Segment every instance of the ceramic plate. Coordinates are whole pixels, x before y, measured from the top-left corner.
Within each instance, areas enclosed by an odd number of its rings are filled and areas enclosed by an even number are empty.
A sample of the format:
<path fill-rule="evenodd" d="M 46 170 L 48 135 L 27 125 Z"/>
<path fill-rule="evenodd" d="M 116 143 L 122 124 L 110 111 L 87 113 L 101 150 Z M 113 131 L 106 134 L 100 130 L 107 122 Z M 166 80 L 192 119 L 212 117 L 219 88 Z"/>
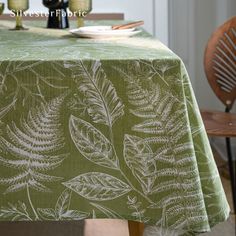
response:
<path fill-rule="evenodd" d="M 140 30 L 136 30 L 135 28 L 118 30 L 112 30 L 111 26 L 89 26 L 87 27 L 83 27 L 76 29 L 70 30 L 71 33 L 79 37 L 88 38 L 98 39 L 114 38 L 121 38 L 130 37 L 135 35 L 141 32 Z"/>

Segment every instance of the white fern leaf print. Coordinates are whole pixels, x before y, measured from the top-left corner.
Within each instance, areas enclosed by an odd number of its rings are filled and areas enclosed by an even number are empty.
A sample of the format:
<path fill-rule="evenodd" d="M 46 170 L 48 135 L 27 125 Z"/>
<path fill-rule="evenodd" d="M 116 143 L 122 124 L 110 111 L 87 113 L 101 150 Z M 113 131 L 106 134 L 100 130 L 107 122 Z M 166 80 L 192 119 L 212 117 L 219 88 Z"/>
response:
<path fill-rule="evenodd" d="M 46 192 L 50 192 L 50 189 L 42 183 L 58 181 L 62 179 L 61 177 L 52 176 L 41 172 L 46 172 L 54 169 L 60 165 L 67 155 L 67 154 L 60 153 L 65 144 L 65 142 L 59 117 L 61 107 L 66 95 L 65 93 L 46 104 L 42 104 L 39 106 L 30 110 L 27 117 L 21 119 L 19 126 L 17 126 L 14 122 L 6 127 L 5 135 L 0 137 L 0 164 L 7 166 L 7 167 L 17 169 L 15 170 L 19 173 L 10 177 L 0 177 L 0 184 L 9 185 L 4 194 L 14 192 L 26 189 L 29 201 L 37 219 L 39 218 L 32 204 L 30 197 L 29 189 L 33 189 L 37 191 Z"/>
<path fill-rule="evenodd" d="M 140 183 L 142 187 L 145 194 L 147 194 L 151 192 L 153 186 L 156 179 L 156 175 L 157 169 L 155 160 L 153 158 L 153 154 L 152 150 L 148 144 L 144 142 L 144 140 L 138 137 L 129 135 L 125 135 L 124 142 L 124 157 L 127 165 L 131 170 L 134 175 Z"/>
<path fill-rule="evenodd" d="M 163 134 L 163 130 L 161 128 L 161 124 L 162 126 L 161 122 L 151 119 L 148 119 L 150 120 L 144 121 L 144 122 L 133 126 L 132 130 L 134 131 L 141 132 L 149 134 Z"/>
<path fill-rule="evenodd" d="M 149 208 L 166 208 L 166 217 L 168 225 L 172 225 L 178 221 L 178 226 L 196 224 L 206 219 L 200 218 L 197 219 L 192 216 L 192 211 L 202 217 L 205 213 L 205 207 L 201 198 L 196 199 L 189 195 L 185 198 L 178 196 L 186 196 L 186 192 L 195 192 L 202 193 L 201 188 L 200 181 L 198 177 L 198 168 L 195 162 L 195 155 L 194 148 L 191 137 L 189 135 L 191 131 L 187 119 L 187 108 L 181 93 L 175 94 L 175 89 L 171 90 L 160 87 L 165 86 L 161 82 L 156 82 L 154 76 L 148 80 L 143 80 L 134 73 L 131 75 L 123 71 L 124 79 L 127 84 L 127 96 L 131 106 L 130 113 L 140 120 L 139 123 L 134 125 L 131 129 L 136 133 L 141 134 L 143 138 L 136 136 L 126 135 L 126 141 L 124 144 L 124 154 L 128 166 L 130 167 L 135 177 L 139 180 L 147 180 L 142 176 L 150 177 L 155 176 L 156 180 L 152 179 L 149 189 L 148 195 L 159 194 L 160 198 L 157 203 L 151 204 Z M 147 165 L 150 164 L 151 169 L 143 176 L 137 175 L 137 169 L 142 167 L 135 156 L 141 150 L 148 154 L 148 148 L 150 155 L 139 155 L 144 158 L 149 156 L 148 161 L 143 160 L 139 160 Z M 174 205 L 178 209 L 172 213 L 169 211 Z M 140 63 L 139 66 L 149 66 L 145 63 Z M 188 208 L 187 201 L 191 202 L 191 208 Z M 127 152 L 127 146 L 126 142 L 128 143 L 129 150 Z M 162 79 L 167 79 L 165 74 Z M 173 192 L 177 194 L 173 198 Z M 143 188 L 144 193 L 148 191 Z M 182 92 L 182 87 L 178 89 Z M 146 144 L 146 148 L 141 148 Z M 127 157 L 129 157 L 129 162 L 127 162 Z M 134 159 L 138 164 L 135 165 Z M 185 215 L 183 219 L 180 216 Z M 172 83 L 165 82 L 169 85 Z M 142 169 L 142 173 L 146 173 Z M 141 183 L 142 188 L 144 183 Z"/>
<path fill-rule="evenodd" d="M 189 198 L 193 199 L 197 201 L 201 196 L 202 194 L 195 190 L 196 191 L 191 191 L 187 192 L 185 196 L 180 196 L 173 193 L 162 198 L 159 202 L 155 203 L 155 205 L 151 206 L 148 207 L 151 208 L 162 208 L 160 207 L 165 206 L 167 207 L 171 205 L 175 204 L 177 205 L 183 198 L 187 199 Z"/>
<path fill-rule="evenodd" d="M 85 95 L 85 102 L 88 106 L 87 110 L 92 119 L 96 123 L 103 124 L 111 127 L 116 121 L 119 118 L 124 115 L 124 109 L 123 111 L 124 106 L 117 94 L 117 93 L 111 81 L 107 77 L 103 69 L 100 61 L 95 61 L 87 65 L 82 61 L 74 65 L 66 65 L 73 68 L 75 80 L 77 84 L 78 90 Z"/>
<path fill-rule="evenodd" d="M 34 110 L 29 111 L 28 117 L 26 119 L 22 119 L 21 124 L 21 128 L 18 128 L 14 122 L 6 128 L 6 134 L 7 138 L 0 137 L 0 145 L 1 151 L 0 162 L 4 165 L 22 170 L 20 174 L 9 178 L 1 178 L 0 183 L 4 183 L 10 185 L 6 192 L 16 191 L 19 189 L 29 187 L 37 190 L 44 191 L 49 190 L 39 182 L 50 182 L 62 179 L 60 177 L 55 177 L 40 173 L 39 171 L 44 171 L 56 168 L 62 162 L 66 155 L 58 153 L 64 145 L 64 138 L 60 129 L 61 127 L 59 117 L 60 107 L 64 99 L 64 95 L 52 100 L 52 101 L 47 104 L 43 104 Z M 12 156 L 12 159 L 2 157 L 5 153 Z"/>
<path fill-rule="evenodd" d="M 118 161 L 116 157 L 113 152 L 112 146 L 109 140 L 98 130 L 89 123 L 81 119 L 71 116 L 69 123 L 69 128 L 72 140 L 77 148 L 84 157 L 96 164 L 114 169 L 118 169 Z"/>
<path fill-rule="evenodd" d="M 127 185 L 127 184 L 113 176 L 104 173 L 94 172 L 89 172 L 91 173 L 86 173 L 78 176 L 68 181 L 63 183 L 63 185 L 79 194 L 81 196 L 89 200 L 98 201 L 103 201 L 112 200 L 121 196 L 131 191 L 131 187 Z"/>

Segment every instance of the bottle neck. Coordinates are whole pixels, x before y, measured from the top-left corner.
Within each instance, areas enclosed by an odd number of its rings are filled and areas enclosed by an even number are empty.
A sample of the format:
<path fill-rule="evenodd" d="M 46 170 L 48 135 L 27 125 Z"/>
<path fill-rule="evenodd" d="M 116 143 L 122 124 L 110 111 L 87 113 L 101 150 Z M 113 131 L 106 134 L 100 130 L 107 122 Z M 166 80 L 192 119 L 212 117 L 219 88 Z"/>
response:
<path fill-rule="evenodd" d="M 52 28 L 59 29 L 69 28 L 68 14 L 66 8 L 61 8 L 59 9 L 49 9 L 48 26 L 48 28 Z"/>

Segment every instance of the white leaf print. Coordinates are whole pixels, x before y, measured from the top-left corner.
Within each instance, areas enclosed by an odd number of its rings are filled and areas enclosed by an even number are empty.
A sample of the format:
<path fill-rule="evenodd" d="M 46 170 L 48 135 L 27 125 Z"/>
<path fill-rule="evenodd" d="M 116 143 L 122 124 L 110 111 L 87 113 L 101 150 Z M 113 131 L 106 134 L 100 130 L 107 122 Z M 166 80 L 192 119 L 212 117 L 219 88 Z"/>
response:
<path fill-rule="evenodd" d="M 48 62 L 48 66 L 50 67 L 50 73 L 53 76 L 49 76 L 43 68 L 43 61 L 21 61 L 23 62 L 17 61 L 14 62 L 10 61 L 3 64 L 3 68 L 0 63 L 0 69 L 1 73 L 0 78 L 0 94 L 4 92 L 6 97 L 13 96 L 13 100 L 18 100 L 17 102 L 23 106 L 31 104 L 34 105 L 36 101 L 38 105 L 41 101 L 45 102 L 45 98 L 44 94 L 46 88 L 51 88 L 64 90 L 69 87 L 63 86 L 63 81 L 67 81 L 63 72 L 64 68 L 57 62 Z M 24 77 L 18 76 L 18 73 L 27 73 L 29 80 Z"/>
<path fill-rule="evenodd" d="M 103 213 L 105 214 L 108 219 L 124 219 L 124 218 L 111 209 L 109 209 L 109 208 L 96 203 L 90 202 L 91 205 L 95 207 Z"/>
<path fill-rule="evenodd" d="M 86 65 L 81 61 L 78 65 L 78 62 L 73 68 L 74 74 L 79 91 L 85 95 L 85 102 L 89 108 L 87 110 L 92 119 L 96 123 L 103 124 L 112 127 L 116 120 L 121 117 L 124 113 L 123 108 L 124 107 L 121 101 L 117 95 L 116 91 L 113 85 L 109 79 L 107 79 L 106 75 L 103 70 L 99 61 L 95 61 L 90 65 Z"/>
<path fill-rule="evenodd" d="M 54 209 L 50 208 L 42 209 L 44 208 L 38 208 L 37 210 L 39 215 L 45 220 L 55 220 L 56 218 L 56 213 Z"/>
<path fill-rule="evenodd" d="M 91 173 L 86 173 L 76 177 L 62 184 L 74 191 L 83 197 L 90 200 L 99 201 L 105 201 L 114 199 L 119 197 L 127 193 L 131 190 L 130 186 L 113 176 L 104 173 L 94 172 L 89 172 Z"/>
<path fill-rule="evenodd" d="M 38 208 L 37 211 L 38 213 L 41 217 L 42 218 L 46 220 L 54 220 L 58 221 L 63 220 L 81 220 L 87 218 L 89 215 L 89 213 L 79 211 L 75 210 L 69 210 L 71 198 L 71 190 L 67 189 L 65 189 L 59 197 L 56 203 L 55 208 L 56 209 L 50 208 Z"/>
<path fill-rule="evenodd" d="M 69 209 L 71 197 L 71 191 L 67 189 L 63 191 L 63 192 L 58 199 L 55 207 L 55 211 L 58 216 L 58 218 L 61 218 L 62 215 L 66 213 Z"/>
<path fill-rule="evenodd" d="M 63 215 L 62 214 L 60 220 L 81 220 L 85 219 L 89 217 L 89 213 L 84 212 L 75 210 L 70 210 L 66 211 Z"/>
<path fill-rule="evenodd" d="M 163 197 L 159 202 L 155 203 L 155 205 L 151 205 L 147 208 L 162 208 L 163 206 L 168 207 L 171 205 L 177 205 L 181 200 L 181 199 L 185 198 L 186 199 L 190 198 L 197 201 L 200 197 L 201 198 L 202 193 L 200 193 L 197 191 L 189 191 L 185 193 L 187 194 L 183 196 L 180 196 L 173 193 L 169 195 Z"/>
<path fill-rule="evenodd" d="M 14 204 L 8 203 L 8 206 L 6 207 L 1 207 L 0 210 L 0 218 L 2 218 L 13 221 L 32 221 L 32 218 L 30 217 L 26 206 L 25 203 L 18 201 L 17 204 Z"/>
<path fill-rule="evenodd" d="M 118 169 L 118 162 L 113 152 L 112 146 L 109 140 L 98 130 L 89 123 L 81 119 L 71 116 L 69 123 L 69 128 L 72 139 L 75 145 L 82 155 L 89 160 L 96 164 L 114 169 Z"/>
<path fill-rule="evenodd" d="M 144 142 L 144 140 L 138 137 L 129 135 L 125 135 L 124 144 L 124 156 L 126 163 L 131 170 L 134 175 L 140 183 L 143 189 L 144 193 L 149 194 L 151 191 L 156 178 L 155 174 L 157 170 L 155 161 L 153 158 L 153 153 L 150 147 L 147 143 Z"/>
<path fill-rule="evenodd" d="M 145 217 L 144 214 L 146 210 L 147 209 L 142 209 L 141 206 L 142 206 L 142 202 L 139 202 L 136 196 L 132 197 L 128 195 L 127 207 L 132 210 L 132 213 L 131 214 L 137 221 L 147 223 L 150 219 Z"/>
<path fill-rule="evenodd" d="M 33 205 L 30 194 L 30 189 L 42 192 L 50 192 L 51 190 L 42 183 L 62 180 L 62 177 L 51 176 L 47 174 L 41 173 L 49 170 L 53 170 L 61 164 L 67 155 L 68 154 L 62 154 L 61 151 L 65 144 L 64 136 L 63 135 L 59 117 L 62 104 L 67 94 L 65 93 L 45 104 L 43 103 L 39 106 L 30 110 L 27 117 L 21 119 L 18 126 L 14 122 L 6 127 L 6 135 L 0 137 L 0 164 L 4 165 L 10 168 L 16 169 L 19 173 L 13 176 L 7 178 L 2 176 L 0 179 L 0 184 L 8 185 L 5 194 L 26 189 L 29 202 L 36 220 L 40 219 Z M 2 156 L 6 154 L 6 158 Z"/>

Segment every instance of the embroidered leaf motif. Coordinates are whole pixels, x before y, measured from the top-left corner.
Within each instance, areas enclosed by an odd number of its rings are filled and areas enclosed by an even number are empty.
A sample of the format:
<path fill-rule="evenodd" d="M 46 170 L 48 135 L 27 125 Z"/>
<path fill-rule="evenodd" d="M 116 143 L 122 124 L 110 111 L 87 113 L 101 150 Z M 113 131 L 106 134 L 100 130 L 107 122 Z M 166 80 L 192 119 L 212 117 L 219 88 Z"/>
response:
<path fill-rule="evenodd" d="M 22 118 L 19 128 L 14 122 L 6 127 L 6 137 L 0 136 L 0 148 L 1 152 L 0 157 L 0 163 L 10 168 L 16 169 L 20 174 L 7 178 L 0 178 L 0 183 L 5 184 L 9 186 L 5 192 L 6 193 L 18 191 L 27 188 L 31 188 L 37 191 L 51 191 L 41 182 L 51 182 L 60 180 L 60 177 L 52 176 L 39 172 L 43 172 L 54 169 L 61 164 L 66 156 L 65 154 L 60 154 L 61 149 L 64 147 L 64 138 L 61 130 L 61 126 L 59 118 L 60 110 L 63 101 L 65 97 L 65 94 L 54 99 L 47 104 L 43 104 L 29 111 L 27 118 Z M 9 158 L 3 158 L 4 154 Z"/>
<path fill-rule="evenodd" d="M 70 118 L 69 127 L 71 136 L 74 143 L 82 155 L 89 160 L 95 163 L 96 164 L 114 169 L 118 169 L 118 162 L 113 152 L 112 146 L 111 144 L 105 136 L 98 130 L 89 123 L 81 119 L 71 116 Z"/>
<path fill-rule="evenodd" d="M 86 65 L 82 61 L 78 64 L 74 65 L 69 65 L 69 67 L 72 67 L 74 71 L 74 76 L 75 76 L 78 89 L 81 92 L 85 95 L 85 102 L 89 108 L 87 110 L 92 119 L 96 123 L 103 124 L 111 127 L 115 122 L 119 118 L 124 115 L 123 105 L 120 99 L 117 95 L 116 91 L 111 81 L 107 79 L 106 75 L 103 70 L 99 61 L 96 61 L 90 64 Z"/>
<path fill-rule="evenodd" d="M 83 197 L 90 200 L 98 201 L 102 201 L 111 200 L 119 197 L 131 191 L 131 188 L 125 183 L 118 179 L 114 177 L 104 173 L 94 172 L 89 172 L 91 173 L 86 173 L 76 177 L 62 184 L 64 185 L 70 189 L 74 191 Z"/>
<path fill-rule="evenodd" d="M 150 147 L 147 143 L 144 142 L 144 140 L 138 137 L 129 135 L 125 135 L 124 144 L 124 156 L 126 163 L 131 170 L 134 175 L 140 183 L 143 189 L 144 193 L 148 194 L 149 193 L 151 192 L 153 185 L 155 181 L 156 177 L 155 175 L 157 170 L 155 161 L 153 158 L 153 153 Z"/>
<path fill-rule="evenodd" d="M 51 208 L 38 208 L 37 211 L 38 213 L 43 219 L 48 220 L 81 220 L 87 218 L 89 215 L 89 213 L 79 211 L 75 210 L 69 210 L 71 198 L 71 190 L 67 189 L 62 192 L 62 193 L 59 197 L 55 206 L 55 209 Z"/>

